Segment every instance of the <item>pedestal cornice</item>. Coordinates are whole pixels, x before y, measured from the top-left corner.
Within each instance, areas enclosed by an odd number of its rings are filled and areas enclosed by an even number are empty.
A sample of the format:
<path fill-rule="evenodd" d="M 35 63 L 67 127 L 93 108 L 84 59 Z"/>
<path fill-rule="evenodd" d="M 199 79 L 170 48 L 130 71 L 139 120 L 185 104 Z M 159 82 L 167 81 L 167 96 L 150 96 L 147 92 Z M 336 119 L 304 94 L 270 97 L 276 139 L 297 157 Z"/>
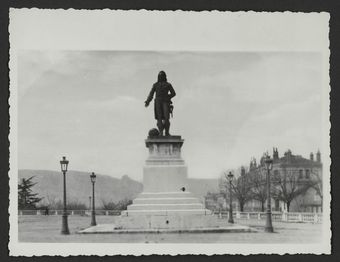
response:
<path fill-rule="evenodd" d="M 146 146 L 147 147 L 148 147 L 152 144 L 180 144 L 181 147 L 184 142 L 184 139 L 181 138 L 181 136 L 158 136 L 156 137 L 149 137 L 145 140 Z"/>

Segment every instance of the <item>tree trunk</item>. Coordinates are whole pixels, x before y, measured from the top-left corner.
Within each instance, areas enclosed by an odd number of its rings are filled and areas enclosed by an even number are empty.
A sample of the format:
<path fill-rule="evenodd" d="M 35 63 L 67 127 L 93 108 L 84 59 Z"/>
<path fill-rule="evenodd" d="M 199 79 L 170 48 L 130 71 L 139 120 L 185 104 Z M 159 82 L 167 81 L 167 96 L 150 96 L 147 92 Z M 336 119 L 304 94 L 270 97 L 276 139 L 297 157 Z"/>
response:
<path fill-rule="evenodd" d="M 286 204 L 287 208 L 287 212 L 289 212 L 290 208 L 290 201 L 287 201 Z"/>
<path fill-rule="evenodd" d="M 264 203 L 266 202 L 262 201 L 261 202 L 261 212 L 264 212 L 265 208 L 264 210 Z"/>
<path fill-rule="evenodd" d="M 244 210 L 244 203 L 243 202 L 239 202 L 240 206 L 240 211 L 243 212 Z"/>

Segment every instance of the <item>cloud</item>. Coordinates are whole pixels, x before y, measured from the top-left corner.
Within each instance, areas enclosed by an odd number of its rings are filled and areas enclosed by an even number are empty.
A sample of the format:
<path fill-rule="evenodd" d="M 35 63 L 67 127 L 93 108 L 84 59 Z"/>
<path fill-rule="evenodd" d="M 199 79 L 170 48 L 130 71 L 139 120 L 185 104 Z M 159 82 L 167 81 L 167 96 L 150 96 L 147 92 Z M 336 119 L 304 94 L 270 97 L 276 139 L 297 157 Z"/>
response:
<path fill-rule="evenodd" d="M 58 64 L 65 62 L 66 55 L 64 52 L 56 51 L 50 51 L 46 52 L 42 51 L 33 51 L 23 50 L 18 53 L 18 73 L 18 85 L 19 89 L 18 94 L 20 98 L 26 94 L 28 90 L 34 86 L 44 74 L 50 70 L 54 70 L 58 68 Z"/>
<path fill-rule="evenodd" d="M 285 149 L 292 147 L 301 155 L 319 146 L 321 114 L 321 72 L 319 66 L 319 55 L 312 53 L 258 53 L 158 52 L 60 51 L 56 53 L 26 51 L 19 58 L 19 91 L 21 95 L 19 102 L 19 163 L 21 168 L 35 168 L 42 163 L 41 169 L 54 169 L 54 162 L 50 158 L 63 152 L 70 154 L 73 159 L 74 167 L 83 170 L 87 168 L 95 168 L 105 174 L 130 173 L 136 178 L 140 178 L 143 163 L 148 155 L 144 143 L 148 130 L 156 126 L 153 114 L 153 106 L 145 108 L 143 102 L 155 81 L 159 70 L 164 69 L 177 94 L 174 100 L 174 117 L 171 121 L 171 133 L 181 135 L 185 140 L 183 154 L 189 166 L 190 174 L 195 177 L 209 177 L 220 172 L 219 170 L 240 165 L 248 162 L 251 156 L 259 154 L 273 146 Z"/>
<path fill-rule="evenodd" d="M 107 110 L 111 111 L 114 110 L 132 110 L 136 111 L 135 108 L 140 108 L 143 104 L 142 100 L 136 99 L 135 97 L 126 95 L 118 95 L 118 96 L 102 101 L 101 100 L 99 104 L 96 100 L 88 101 L 84 102 L 82 106 L 86 109 Z"/>

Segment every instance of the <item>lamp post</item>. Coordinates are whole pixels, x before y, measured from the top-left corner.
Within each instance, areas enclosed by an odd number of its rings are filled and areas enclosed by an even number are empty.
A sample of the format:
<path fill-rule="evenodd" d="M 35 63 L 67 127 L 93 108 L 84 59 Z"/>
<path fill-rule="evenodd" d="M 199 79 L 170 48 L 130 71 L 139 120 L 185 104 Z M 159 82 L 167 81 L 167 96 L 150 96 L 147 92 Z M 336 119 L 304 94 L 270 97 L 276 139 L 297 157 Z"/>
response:
<path fill-rule="evenodd" d="M 63 174 L 63 204 L 62 223 L 62 227 L 61 234 L 65 234 L 66 235 L 71 233 L 69 233 L 68 222 L 68 218 L 66 202 L 66 174 L 68 166 L 69 161 L 68 160 L 67 161 L 65 156 L 63 156 L 61 162 L 60 160 L 61 170 Z"/>
<path fill-rule="evenodd" d="M 267 189 L 267 206 L 266 217 L 265 232 L 270 232 L 271 234 L 274 230 L 273 231 L 272 221 L 271 202 L 270 183 L 271 185 L 270 176 L 270 172 L 273 166 L 273 161 L 267 153 L 264 163 L 265 161 L 265 167 L 267 171 L 266 177 Z"/>
<path fill-rule="evenodd" d="M 91 209 L 91 196 L 89 196 L 89 212 Z"/>
<path fill-rule="evenodd" d="M 230 197 L 229 206 L 229 217 L 228 222 L 230 223 L 234 223 L 233 217 L 232 202 L 232 181 L 234 176 L 230 171 L 228 175 L 227 175 L 229 183 L 229 195 L 230 193 L 229 199 Z"/>
<path fill-rule="evenodd" d="M 95 191 L 94 187 L 96 179 L 96 176 L 94 172 L 93 171 L 91 175 L 90 176 L 90 177 L 92 184 L 92 203 L 91 220 L 91 226 L 96 226 L 95 209 Z"/>

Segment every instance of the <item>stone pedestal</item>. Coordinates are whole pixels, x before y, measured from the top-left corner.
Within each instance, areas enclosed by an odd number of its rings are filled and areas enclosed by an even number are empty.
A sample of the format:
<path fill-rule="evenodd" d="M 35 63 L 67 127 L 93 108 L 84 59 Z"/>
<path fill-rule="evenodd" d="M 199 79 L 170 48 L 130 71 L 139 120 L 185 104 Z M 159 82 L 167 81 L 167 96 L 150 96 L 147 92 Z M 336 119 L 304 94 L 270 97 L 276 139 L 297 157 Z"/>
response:
<path fill-rule="evenodd" d="M 181 150 L 184 140 L 179 136 L 171 136 L 169 137 L 158 137 L 146 139 L 146 146 L 149 151 L 149 155 L 146 161 L 143 171 L 143 178 L 144 190 L 122 214 L 114 219 L 114 224 L 100 225 L 79 231 L 82 233 L 152 233 L 215 232 L 250 232 L 251 228 L 228 223 L 226 219 L 220 219 L 216 216 L 212 214 L 210 210 L 205 209 L 202 203 L 191 193 L 187 191 L 188 178 L 186 165 L 181 156 Z"/>
<path fill-rule="evenodd" d="M 149 138 L 145 141 L 149 152 L 149 156 L 143 169 L 143 180 L 144 192 L 152 193 L 175 192 L 180 192 L 180 188 L 187 188 L 187 168 L 181 156 L 181 147 L 184 141 L 180 136 L 171 136 L 169 137 Z"/>
<path fill-rule="evenodd" d="M 133 202 L 133 204 L 128 206 L 127 211 L 123 212 L 124 216 L 145 215 L 161 215 L 165 216 L 170 215 L 178 217 L 177 215 L 205 215 L 211 211 L 205 209 L 202 203 L 191 193 L 187 191 L 188 180 L 187 167 L 181 156 L 181 150 L 184 140 L 179 136 L 169 136 L 167 137 L 160 137 L 148 138 L 145 142 L 149 152 L 143 171 L 143 180 L 144 190 Z"/>

